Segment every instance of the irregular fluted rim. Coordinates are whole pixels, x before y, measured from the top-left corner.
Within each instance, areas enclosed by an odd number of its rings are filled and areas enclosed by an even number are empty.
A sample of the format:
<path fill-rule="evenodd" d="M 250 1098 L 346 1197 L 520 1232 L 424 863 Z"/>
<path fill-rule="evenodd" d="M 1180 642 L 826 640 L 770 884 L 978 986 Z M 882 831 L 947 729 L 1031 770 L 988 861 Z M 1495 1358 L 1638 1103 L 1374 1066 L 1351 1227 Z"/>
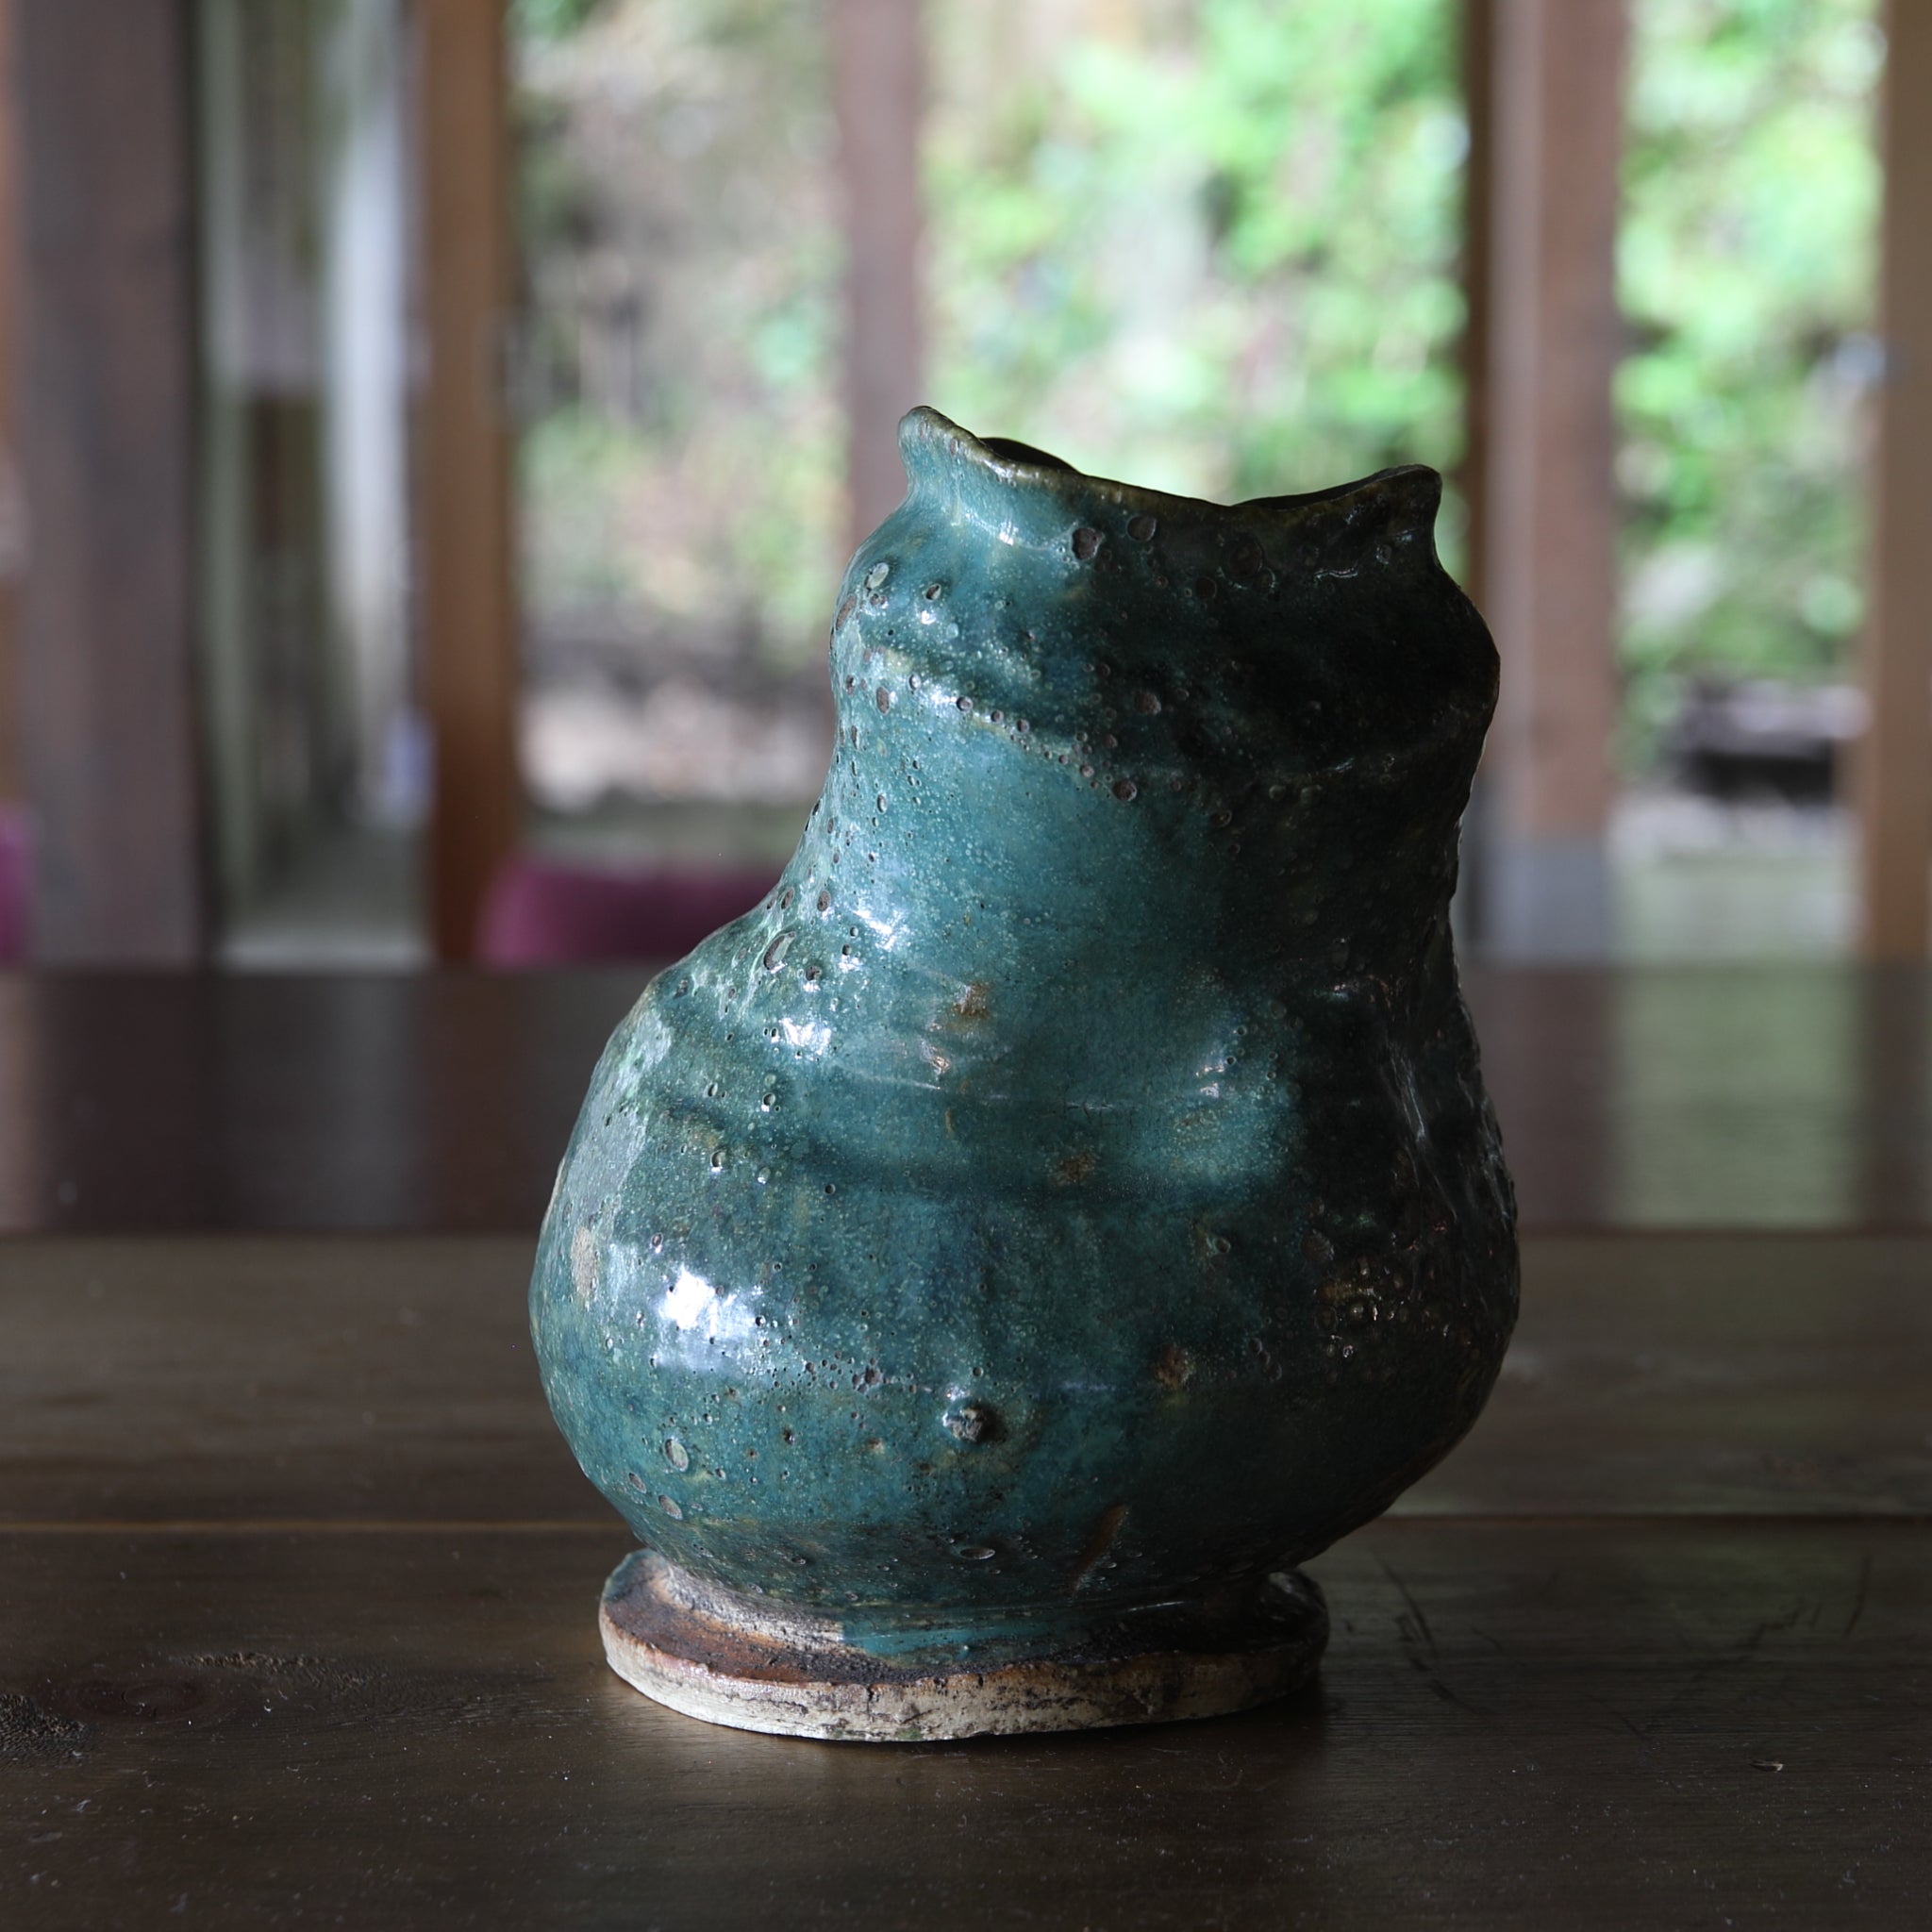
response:
<path fill-rule="evenodd" d="M 1391 537 L 1432 535 L 1443 488 L 1441 474 L 1424 464 L 1399 465 L 1315 491 L 1247 499 L 1229 505 L 1159 491 L 1082 472 L 1053 455 L 1007 439 L 976 437 L 931 407 L 922 404 L 908 412 L 899 425 L 899 446 L 908 479 L 916 491 L 922 484 L 948 481 L 959 494 L 972 494 L 974 482 L 1069 508 L 1102 505 L 1118 512 L 1231 530 L 1281 533 L 1317 524 L 1326 530 L 1374 525 Z"/>

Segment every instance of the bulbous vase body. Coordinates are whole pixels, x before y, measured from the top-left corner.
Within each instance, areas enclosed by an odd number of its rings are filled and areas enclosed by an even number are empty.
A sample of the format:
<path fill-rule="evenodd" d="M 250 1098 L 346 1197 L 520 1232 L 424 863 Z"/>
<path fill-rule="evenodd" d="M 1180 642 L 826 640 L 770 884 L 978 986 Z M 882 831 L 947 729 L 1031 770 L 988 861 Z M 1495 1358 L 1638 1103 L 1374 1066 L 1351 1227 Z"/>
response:
<path fill-rule="evenodd" d="M 982 442 L 922 409 L 901 430 L 910 492 L 849 566 L 830 636 L 838 744 L 823 793 L 777 891 L 649 985 L 598 1065 L 545 1222 L 531 1297 L 547 1396 L 586 1473 L 654 1552 L 654 1615 L 709 1634 L 683 1661 L 722 1683 L 753 1646 L 819 1715 L 782 1724 L 683 1700 L 724 1721 L 833 1735 L 930 1735 L 1040 1725 L 899 1715 L 884 1732 L 825 1719 L 831 1679 L 933 1683 L 1018 1668 L 1038 1703 L 1041 1663 L 1208 1650 L 1208 1624 L 1290 1615 L 1267 1581 L 1381 1510 L 1469 1428 L 1495 1378 L 1517 1304 L 1512 1198 L 1456 973 L 1448 921 L 1460 813 L 1495 693 L 1496 658 L 1482 622 L 1434 557 L 1435 475 L 1399 470 L 1321 495 L 1218 507 L 1092 479 L 1021 446 Z M 1067 1704 L 1060 1722 L 1108 1722 L 1250 1702 L 1251 1690 L 1093 1716 Z"/>

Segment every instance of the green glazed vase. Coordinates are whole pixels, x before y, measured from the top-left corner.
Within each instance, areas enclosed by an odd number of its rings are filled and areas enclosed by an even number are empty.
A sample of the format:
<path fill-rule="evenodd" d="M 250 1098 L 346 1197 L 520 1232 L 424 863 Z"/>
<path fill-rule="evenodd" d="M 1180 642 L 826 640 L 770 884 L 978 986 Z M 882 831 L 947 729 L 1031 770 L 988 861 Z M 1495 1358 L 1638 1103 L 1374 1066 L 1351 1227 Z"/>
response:
<path fill-rule="evenodd" d="M 1497 685 L 1489 633 L 1434 555 L 1438 475 L 1409 467 L 1319 493 L 1219 506 L 1111 483 L 917 409 L 901 425 L 909 494 L 852 559 L 830 632 L 839 740 L 823 792 L 777 890 L 650 983 L 598 1064 L 547 1215 L 532 1287 L 533 1330 L 550 1405 L 584 1470 L 646 1544 L 606 1586 L 603 1635 L 615 1668 L 661 1702 L 729 1724 L 825 1737 L 932 1738 L 1209 1714 L 1304 1682 L 1326 1635 L 1320 1594 L 1291 1567 L 1381 1511 L 1468 1430 L 1495 1379 L 1518 1302 L 1512 1195 L 1455 968 L 1448 916 L 1461 813 Z"/>

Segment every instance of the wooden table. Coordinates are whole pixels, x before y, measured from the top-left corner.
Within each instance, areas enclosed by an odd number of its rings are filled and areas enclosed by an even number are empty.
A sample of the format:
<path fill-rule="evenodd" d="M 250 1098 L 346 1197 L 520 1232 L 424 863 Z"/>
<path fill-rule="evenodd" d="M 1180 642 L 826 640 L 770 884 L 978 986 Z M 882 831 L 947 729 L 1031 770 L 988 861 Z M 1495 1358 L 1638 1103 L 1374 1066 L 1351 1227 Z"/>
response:
<path fill-rule="evenodd" d="M 1160 1729 L 930 1747 L 829 1746 L 717 1731 L 651 1706 L 603 1668 L 592 1616 L 596 1589 L 629 1540 L 572 1466 L 538 1394 L 521 1312 L 533 1226 L 587 1066 L 639 975 L 339 980 L 0 979 L 0 1926 L 324 1925 L 901 1926 L 1902 1925 L 1932 1924 L 1932 980 L 1915 974 L 1478 974 L 1471 987 L 1524 1199 L 1525 1313 L 1502 1385 L 1476 1435 L 1393 1513 L 1316 1561 L 1337 1621 L 1319 1690 L 1245 1717 Z"/>

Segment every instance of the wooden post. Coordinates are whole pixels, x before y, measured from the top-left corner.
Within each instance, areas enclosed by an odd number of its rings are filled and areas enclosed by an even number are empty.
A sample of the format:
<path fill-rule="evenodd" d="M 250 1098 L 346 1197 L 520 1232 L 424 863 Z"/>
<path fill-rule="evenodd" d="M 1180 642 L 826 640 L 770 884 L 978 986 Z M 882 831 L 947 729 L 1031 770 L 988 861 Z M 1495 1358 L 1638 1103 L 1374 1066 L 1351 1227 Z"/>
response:
<path fill-rule="evenodd" d="M 17 638 L 23 775 L 36 822 L 35 955 L 52 964 L 184 964 L 201 955 L 205 934 L 192 591 L 195 354 L 187 7 L 184 0 L 65 0 L 16 9 L 14 95 L 21 137 L 21 458 L 30 545 Z"/>
<path fill-rule="evenodd" d="M 416 467 L 422 592 L 423 683 L 436 761 L 427 865 L 437 954 L 446 961 L 471 958 L 488 882 L 518 840 L 523 808 L 514 728 L 520 679 L 512 550 L 511 447 L 503 367 L 512 285 L 507 50 L 502 0 L 417 0 L 423 329 L 427 363 L 417 424 Z"/>
<path fill-rule="evenodd" d="M 1488 541 L 1491 320 L 1493 267 L 1491 225 L 1494 201 L 1494 126 L 1495 0 L 1462 0 L 1460 62 L 1467 132 L 1461 210 L 1460 278 L 1465 312 L 1458 353 L 1463 385 L 1463 448 L 1457 476 L 1465 503 L 1467 520 L 1463 587 L 1480 609 L 1486 603 L 1483 573 Z"/>
<path fill-rule="evenodd" d="M 848 483 L 851 541 L 855 545 L 901 502 L 905 490 L 896 440 L 896 423 L 923 395 L 923 328 L 920 260 L 922 216 L 919 151 L 924 91 L 920 0 L 832 0 L 834 93 L 847 254 L 845 384 L 848 417 Z"/>
<path fill-rule="evenodd" d="M 1614 270 L 1627 33 L 1626 0 L 1491 0 L 1489 262 L 1482 407 L 1479 584 L 1503 660 L 1503 692 L 1491 749 L 1485 935 L 1499 957 L 1546 960 L 1602 958 L 1609 937 L 1604 837 L 1612 792 L 1611 740 L 1617 706 L 1613 646 L 1616 585 L 1611 378 L 1621 348 Z"/>
<path fill-rule="evenodd" d="M 1456 476 L 1466 516 L 1461 577 L 1463 588 L 1479 609 L 1488 610 L 1484 568 L 1488 538 L 1491 259 L 1491 223 L 1493 200 L 1494 123 L 1493 94 L 1495 0 L 1461 0 L 1459 61 L 1467 134 L 1460 212 L 1459 278 L 1465 311 L 1458 351 L 1462 386 L 1463 447 Z M 1457 885 L 1452 913 L 1457 943 L 1473 955 L 1486 950 L 1490 938 L 1491 788 L 1491 758 L 1486 745 L 1462 822 Z"/>
<path fill-rule="evenodd" d="M 17 80 L 14 68 L 14 0 L 0 0 L 0 808 L 18 797 L 21 788 L 14 677 L 17 578 L 22 558 L 14 383 L 19 285 Z"/>
<path fill-rule="evenodd" d="M 1881 138 L 1885 187 L 1881 231 L 1880 335 L 1886 350 L 1875 448 L 1866 679 L 1873 715 L 1857 766 L 1857 801 L 1861 835 L 1862 944 L 1866 958 L 1882 960 L 1924 958 L 1932 928 L 1932 8 L 1919 0 L 1889 0 Z"/>

